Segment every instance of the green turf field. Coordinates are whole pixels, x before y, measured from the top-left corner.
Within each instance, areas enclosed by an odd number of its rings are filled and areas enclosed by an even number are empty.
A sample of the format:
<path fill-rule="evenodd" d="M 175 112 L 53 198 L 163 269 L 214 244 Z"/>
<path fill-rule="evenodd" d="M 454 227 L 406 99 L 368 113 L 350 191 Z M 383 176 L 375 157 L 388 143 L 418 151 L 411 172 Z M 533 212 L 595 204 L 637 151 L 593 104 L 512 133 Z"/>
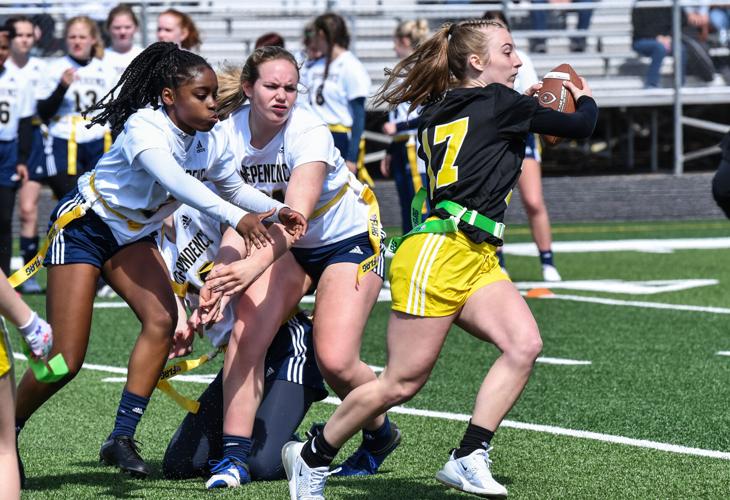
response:
<path fill-rule="evenodd" d="M 728 238 L 730 226 L 725 220 L 695 222 L 556 225 L 556 261 L 565 281 L 618 280 L 643 283 L 644 293 L 616 290 L 553 288 L 556 298 L 528 299 L 544 338 L 543 356 L 561 364 L 538 363 L 529 385 L 493 441 L 494 475 L 508 487 L 510 498 L 729 498 L 730 490 L 730 356 L 730 321 L 730 248 L 696 249 L 714 238 Z M 133 480 L 97 463 L 99 446 L 111 429 L 123 382 L 103 382 L 104 378 L 124 376 L 112 369 L 124 367 L 139 326 L 129 309 L 97 308 L 87 362 L 98 366 L 85 370 L 29 421 L 19 440 L 29 482 L 23 498 L 200 498 L 206 496 L 202 481 L 169 482 L 161 479 L 160 465 L 166 444 L 184 414 L 163 394 L 155 394 L 137 434 L 144 456 L 153 468 L 152 480 Z M 478 386 L 498 351 L 454 328 L 428 385 L 405 407 L 425 411 L 391 415 L 403 431 L 403 443 L 375 477 L 363 479 L 331 478 L 326 491 L 328 499 L 427 499 L 468 497 L 444 488 L 432 478 L 460 438 Z M 661 246 L 650 251 L 559 251 L 559 243 L 635 239 L 682 239 L 687 249 L 671 251 Z M 385 301 L 375 307 L 364 340 L 362 358 L 371 365 L 384 366 L 384 336 L 389 304 Z M 235 491 L 215 492 L 216 498 L 287 499 L 285 481 L 252 484 Z M 507 255 L 507 265 L 515 283 L 540 280 L 537 257 Z M 303 421 L 302 432 L 334 411 L 333 404 L 317 403 Z M 529 231 L 524 227 L 510 228 L 508 244 L 529 243 Z M 203 385 L 177 382 L 180 391 L 192 397 L 202 391 Z M 671 284 L 688 283 L 682 280 L 710 280 L 699 286 L 671 291 Z M 200 373 L 215 373 L 220 365 L 219 359 L 201 368 Z M 29 297 L 32 306 L 43 308 L 42 297 Z M 25 364 L 18 362 L 16 372 L 20 373 Z M 198 345 L 198 354 L 208 346 Z"/>

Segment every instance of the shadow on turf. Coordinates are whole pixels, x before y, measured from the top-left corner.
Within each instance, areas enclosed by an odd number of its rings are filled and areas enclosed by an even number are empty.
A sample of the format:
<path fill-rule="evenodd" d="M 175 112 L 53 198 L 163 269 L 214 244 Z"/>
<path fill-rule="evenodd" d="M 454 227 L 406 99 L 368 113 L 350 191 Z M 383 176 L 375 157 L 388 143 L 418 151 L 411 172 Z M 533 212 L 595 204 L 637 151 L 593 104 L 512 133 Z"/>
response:
<path fill-rule="evenodd" d="M 400 478 L 388 477 L 388 472 L 365 479 L 361 478 L 333 478 L 327 482 L 327 490 L 337 493 L 339 497 L 349 500 L 384 498 L 384 492 L 387 492 L 387 498 L 401 498 L 425 500 L 434 500 L 441 499 L 448 495 L 461 498 L 463 494 L 438 482 L 432 475 L 426 475 L 409 478 Z M 495 480 L 508 487 L 513 483 L 509 478 L 494 475 Z M 351 491 L 342 491 L 346 489 Z"/>
<path fill-rule="evenodd" d="M 163 490 L 169 494 L 171 482 L 163 481 L 161 461 L 147 461 L 151 471 L 149 479 L 135 479 L 115 468 L 103 465 L 96 461 L 82 461 L 71 464 L 87 470 L 59 475 L 32 476 L 28 477 L 24 491 L 33 492 L 52 492 L 68 485 L 74 485 L 91 486 L 105 489 L 99 495 L 108 495 L 118 498 L 139 498 L 143 492 L 148 493 L 152 490 Z M 181 490 L 193 489 L 200 490 L 200 484 L 191 482 L 175 482 L 176 489 Z"/>

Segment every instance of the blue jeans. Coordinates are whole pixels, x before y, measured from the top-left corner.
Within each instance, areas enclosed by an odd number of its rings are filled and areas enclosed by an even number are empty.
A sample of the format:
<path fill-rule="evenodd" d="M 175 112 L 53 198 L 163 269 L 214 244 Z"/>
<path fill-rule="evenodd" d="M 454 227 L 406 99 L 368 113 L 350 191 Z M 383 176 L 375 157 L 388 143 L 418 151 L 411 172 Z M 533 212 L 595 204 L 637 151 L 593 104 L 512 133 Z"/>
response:
<path fill-rule="evenodd" d="M 548 10 L 532 10 L 530 13 L 532 24 L 532 29 L 537 30 L 543 30 L 547 29 Z M 592 14 L 592 9 L 583 9 L 578 11 L 578 23 L 577 28 L 580 30 L 587 30 L 590 25 Z M 586 38 L 581 37 L 577 38 L 571 38 L 571 41 L 575 43 L 584 43 L 585 39 Z M 548 0 L 532 0 L 532 4 L 548 3 Z M 571 0 L 575 3 L 591 2 L 596 0 Z M 546 39 L 532 39 L 538 43 L 544 43 Z"/>
<path fill-rule="evenodd" d="M 632 47 L 636 52 L 643 56 L 650 57 L 651 61 L 648 71 L 645 78 L 645 88 L 658 88 L 660 85 L 660 71 L 663 59 L 667 55 L 671 54 L 662 43 L 654 39 L 639 39 L 634 41 Z M 683 46 L 681 51 L 682 57 L 681 65 L 682 71 L 682 84 L 684 84 L 684 76 L 686 72 L 686 52 Z"/>

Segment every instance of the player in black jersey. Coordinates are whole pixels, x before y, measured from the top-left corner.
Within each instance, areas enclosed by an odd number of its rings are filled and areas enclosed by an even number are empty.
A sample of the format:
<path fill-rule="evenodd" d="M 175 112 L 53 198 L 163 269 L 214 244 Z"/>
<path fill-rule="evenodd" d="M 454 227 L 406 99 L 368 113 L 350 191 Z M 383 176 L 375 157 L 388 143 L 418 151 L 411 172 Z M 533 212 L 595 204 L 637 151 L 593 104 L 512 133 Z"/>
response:
<path fill-rule="evenodd" d="M 568 82 L 564 84 L 577 100 L 577 112 L 568 115 L 538 106 L 536 99 L 512 90 L 520 63 L 510 33 L 500 21 L 471 20 L 443 26 L 436 34 L 395 67 L 378 98 L 392 106 L 405 102 L 424 106 L 419 133 L 421 144 L 419 155 L 428 163 L 431 217 L 403 239 L 390 267 L 393 304 L 388 330 L 388 363 L 380 378 L 353 390 L 331 417 L 322 432 L 305 444 L 287 443 L 282 452 L 293 498 L 321 498 L 330 463 L 340 448 L 367 419 L 413 397 L 427 380 L 451 326 L 454 322 L 476 337 L 492 343 L 502 352 L 481 384 L 472 417 L 461 442 L 436 478 L 444 484 L 469 493 L 500 497 L 508 491 L 491 477 L 489 453 L 492 435 L 524 389 L 542 344 L 537 325 L 525 301 L 500 268 L 494 253 L 502 243 L 503 217 L 520 172 L 528 132 L 576 138 L 591 136 L 598 110 L 585 80 L 582 90 Z M 526 92 L 531 95 L 539 88 L 539 83 Z"/>

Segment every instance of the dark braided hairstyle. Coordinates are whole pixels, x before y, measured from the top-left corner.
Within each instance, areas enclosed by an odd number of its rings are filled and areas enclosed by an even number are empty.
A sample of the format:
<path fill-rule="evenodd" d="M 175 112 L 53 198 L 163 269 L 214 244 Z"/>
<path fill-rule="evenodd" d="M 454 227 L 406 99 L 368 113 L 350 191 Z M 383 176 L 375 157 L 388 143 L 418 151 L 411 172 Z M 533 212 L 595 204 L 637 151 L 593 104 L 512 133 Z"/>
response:
<path fill-rule="evenodd" d="M 127 67 L 114 88 L 100 100 L 84 112 L 84 117 L 96 111 L 102 111 L 92 119 L 87 128 L 97 124 L 102 125 L 108 121 L 114 137 L 121 132 L 127 119 L 139 109 L 149 106 L 157 110 L 160 106 L 160 96 L 164 88 L 176 89 L 194 77 L 203 68 L 213 69 L 206 60 L 197 54 L 179 48 L 176 44 L 169 42 L 157 42 L 144 49 Z M 116 96 L 117 89 L 121 89 Z"/>
<path fill-rule="evenodd" d="M 349 49 L 350 36 L 344 19 L 336 13 L 328 12 L 317 17 L 313 22 L 313 26 L 315 30 L 323 32 L 327 43 L 326 61 L 322 84 L 317 90 L 317 104 L 320 105 L 324 104 L 324 99 L 322 96 L 323 86 L 329 75 L 330 66 L 332 59 L 333 48 L 335 44 L 345 49 Z"/>

